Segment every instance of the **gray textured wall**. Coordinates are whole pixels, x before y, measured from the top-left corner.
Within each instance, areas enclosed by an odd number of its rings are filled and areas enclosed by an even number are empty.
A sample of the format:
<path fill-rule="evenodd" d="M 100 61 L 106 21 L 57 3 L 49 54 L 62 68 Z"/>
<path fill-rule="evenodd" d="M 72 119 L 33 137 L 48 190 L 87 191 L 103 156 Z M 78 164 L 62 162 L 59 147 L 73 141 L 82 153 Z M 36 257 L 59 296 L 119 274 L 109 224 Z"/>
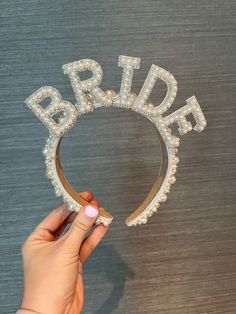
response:
<path fill-rule="evenodd" d="M 196 94 L 208 121 L 208 128 L 200 135 L 193 132 L 183 137 L 180 149 L 180 165 L 177 175 L 177 181 L 167 201 L 145 226 L 128 229 L 123 222 L 126 216 L 144 199 L 158 172 L 160 160 L 159 144 L 154 127 L 148 121 L 134 113 L 112 109 L 100 109 L 84 117 L 63 142 L 63 162 L 67 175 L 78 190 L 92 189 L 97 197 L 115 216 L 110 232 L 102 244 L 86 265 L 85 272 L 86 299 L 84 313 L 108 314 L 113 313 L 127 314 L 148 313 L 169 314 L 236 313 L 236 240 L 235 181 L 236 177 L 235 148 L 236 47 L 235 0 L 206 0 L 80 1 L 1 0 L 0 7 L 0 104 L 1 143 L 0 147 L 1 179 L 1 218 L 0 239 L 1 251 L 0 314 L 14 313 L 21 300 L 22 279 L 20 245 L 32 229 L 59 201 L 54 195 L 50 183 L 44 175 L 44 163 L 41 151 L 48 133 L 46 129 L 23 103 L 24 99 L 42 85 L 56 86 L 67 100 L 74 101 L 74 97 L 68 78 L 62 74 L 61 65 L 84 57 L 93 58 L 101 63 L 104 69 L 103 88 L 119 89 L 121 70 L 116 66 L 119 54 L 142 57 L 141 69 L 135 73 L 133 89 L 138 92 L 152 62 L 158 64 L 174 74 L 179 84 L 179 92 L 173 110 L 179 108 L 189 96 Z M 152 96 L 160 99 L 157 87 Z"/>

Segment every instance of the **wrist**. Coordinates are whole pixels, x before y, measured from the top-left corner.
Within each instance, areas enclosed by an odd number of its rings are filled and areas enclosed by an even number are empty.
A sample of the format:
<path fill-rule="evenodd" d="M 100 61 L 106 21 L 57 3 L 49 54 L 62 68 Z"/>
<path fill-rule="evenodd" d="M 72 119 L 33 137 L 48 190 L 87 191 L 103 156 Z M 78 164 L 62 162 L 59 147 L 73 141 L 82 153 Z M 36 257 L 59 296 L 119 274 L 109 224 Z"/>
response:
<path fill-rule="evenodd" d="M 54 298 L 52 296 L 46 295 L 43 292 L 34 290 L 34 293 L 29 292 L 28 289 L 25 289 L 23 296 L 22 302 L 16 314 L 57 314 L 61 313 L 57 307 L 55 300 L 51 300 Z"/>
<path fill-rule="evenodd" d="M 29 309 L 19 308 L 17 312 L 15 313 L 18 314 L 43 314 L 43 313 L 35 311 Z"/>

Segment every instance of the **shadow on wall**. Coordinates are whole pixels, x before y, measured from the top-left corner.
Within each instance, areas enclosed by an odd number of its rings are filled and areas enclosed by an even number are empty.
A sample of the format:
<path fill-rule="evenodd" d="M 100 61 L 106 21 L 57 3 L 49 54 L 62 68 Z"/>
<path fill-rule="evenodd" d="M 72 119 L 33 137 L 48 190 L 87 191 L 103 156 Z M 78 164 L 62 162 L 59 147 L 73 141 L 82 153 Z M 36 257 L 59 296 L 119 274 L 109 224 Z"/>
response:
<path fill-rule="evenodd" d="M 112 290 L 109 296 L 106 300 L 94 313 L 97 314 L 106 314 L 111 313 L 118 307 L 119 303 L 123 296 L 125 283 L 127 279 L 134 279 L 134 272 L 129 267 L 121 258 L 119 254 L 116 250 L 113 245 L 102 245 L 96 249 L 96 255 L 99 260 L 99 264 L 96 259 L 92 260 L 88 260 L 85 265 L 89 268 L 90 275 L 94 269 L 100 276 L 105 277 L 106 280 L 112 283 Z"/>

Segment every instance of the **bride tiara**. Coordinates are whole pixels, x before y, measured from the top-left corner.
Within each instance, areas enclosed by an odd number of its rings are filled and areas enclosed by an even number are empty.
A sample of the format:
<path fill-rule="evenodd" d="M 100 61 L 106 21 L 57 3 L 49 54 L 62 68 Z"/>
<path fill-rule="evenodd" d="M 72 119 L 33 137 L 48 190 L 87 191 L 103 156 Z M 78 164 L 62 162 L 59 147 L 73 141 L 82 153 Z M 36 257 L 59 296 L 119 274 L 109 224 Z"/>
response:
<path fill-rule="evenodd" d="M 172 134 L 171 125 L 176 123 L 178 126 L 178 131 L 180 135 L 184 135 L 193 129 L 198 132 L 202 132 L 206 125 L 206 120 L 199 104 L 195 96 L 188 98 L 184 106 L 167 116 L 163 116 L 171 106 L 175 99 L 177 92 L 177 83 L 173 75 L 166 70 L 158 66 L 153 64 L 150 69 L 138 95 L 131 92 L 133 72 L 140 68 L 140 58 L 125 56 L 120 56 L 118 66 L 123 68 L 123 72 L 119 94 L 109 89 L 104 92 L 99 86 L 101 82 L 103 73 L 102 68 L 99 63 L 91 59 L 84 59 L 63 65 L 62 69 L 69 78 L 76 98 L 75 105 L 63 99 L 60 93 L 56 88 L 49 86 L 41 87 L 25 100 L 26 105 L 30 108 L 49 130 L 49 137 L 43 150 L 45 157 L 48 178 L 50 179 L 54 187 L 56 196 L 61 197 L 67 203 L 70 210 L 78 212 L 82 206 L 88 204 L 73 188 L 67 180 L 63 173 L 59 155 L 60 147 L 60 143 L 63 137 L 74 125 L 77 119 L 83 114 L 90 112 L 99 107 L 116 107 L 130 109 L 144 116 L 152 122 L 156 127 L 158 136 L 161 142 L 162 158 L 161 167 L 157 179 L 147 197 L 137 209 L 127 217 L 126 222 L 127 226 L 133 226 L 146 223 L 148 218 L 158 209 L 161 203 L 166 201 L 167 195 L 170 191 L 171 185 L 176 182 L 175 175 L 179 159 L 177 155 L 180 138 Z M 161 80 L 166 84 L 167 90 L 166 94 L 162 102 L 158 105 L 149 102 L 149 97 L 157 80 Z M 111 214 L 104 209 L 100 208 L 96 224 L 102 223 L 106 225 L 110 224 L 113 218 Z M 80 77 L 80 73 L 85 71 L 91 71 L 91 77 L 83 81 Z M 49 97 L 50 103 L 45 109 L 41 106 L 43 101 Z M 194 127 L 187 118 L 191 113 L 196 123 Z"/>

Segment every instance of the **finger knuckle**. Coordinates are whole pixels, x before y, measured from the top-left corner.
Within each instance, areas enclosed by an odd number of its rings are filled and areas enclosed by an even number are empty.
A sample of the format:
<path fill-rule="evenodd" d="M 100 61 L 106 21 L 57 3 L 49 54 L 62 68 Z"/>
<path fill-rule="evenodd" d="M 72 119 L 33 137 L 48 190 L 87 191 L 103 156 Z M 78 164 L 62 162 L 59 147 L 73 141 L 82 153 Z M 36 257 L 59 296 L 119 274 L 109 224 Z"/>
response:
<path fill-rule="evenodd" d="M 21 253 L 23 254 L 27 251 L 28 247 L 28 239 L 26 239 L 21 246 Z"/>
<path fill-rule="evenodd" d="M 87 249 L 89 253 L 93 252 L 96 246 L 94 243 L 88 242 L 87 245 Z"/>
<path fill-rule="evenodd" d="M 89 231 L 90 228 L 91 227 L 79 221 L 76 221 L 75 224 L 76 227 L 85 232 Z"/>

